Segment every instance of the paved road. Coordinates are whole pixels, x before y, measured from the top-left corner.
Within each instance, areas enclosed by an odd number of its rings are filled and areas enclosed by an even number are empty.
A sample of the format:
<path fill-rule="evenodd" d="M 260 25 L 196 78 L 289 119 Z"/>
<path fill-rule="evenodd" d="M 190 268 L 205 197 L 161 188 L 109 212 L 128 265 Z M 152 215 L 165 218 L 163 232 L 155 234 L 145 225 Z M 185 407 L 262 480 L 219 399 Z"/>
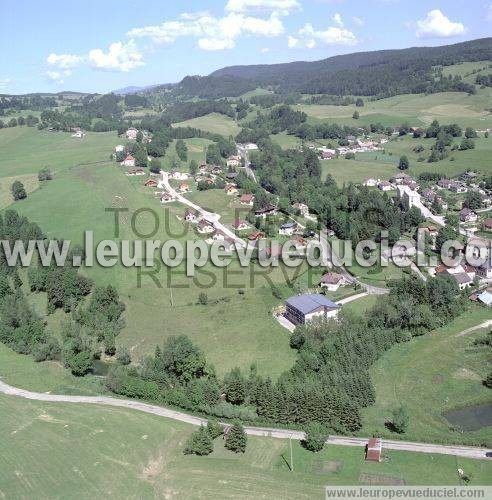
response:
<path fill-rule="evenodd" d="M 32 392 L 11 386 L 0 380 L 0 392 L 7 395 L 21 397 L 29 400 L 33 400 L 56 403 L 66 403 L 91 404 L 131 409 L 168 418 L 197 426 L 206 424 L 206 420 L 198 417 L 163 407 L 132 400 L 119 399 L 106 396 L 84 396 L 62 395 Z M 490 450 L 484 448 L 460 446 L 447 446 L 436 444 L 420 443 L 400 441 L 383 440 L 383 449 L 452 455 L 478 459 L 485 457 L 485 453 Z M 246 426 L 244 431 L 249 435 L 282 439 L 292 439 L 299 440 L 304 439 L 304 432 L 296 430 L 278 429 L 262 427 Z M 368 438 L 361 438 L 337 436 L 330 436 L 326 443 L 347 446 L 358 446 L 363 447 L 367 444 Z"/>
<path fill-rule="evenodd" d="M 473 327 L 467 329 L 457 334 L 456 337 L 465 336 L 477 330 L 485 328 L 492 326 L 492 320 L 488 320 L 486 321 Z"/>
<path fill-rule="evenodd" d="M 162 180 L 158 183 L 158 189 L 164 189 L 179 201 L 184 204 L 192 208 L 198 212 L 209 221 L 214 223 L 215 228 L 223 232 L 227 236 L 235 241 L 240 246 L 245 247 L 247 246 L 246 242 L 235 234 L 235 233 L 220 222 L 220 215 L 212 212 L 208 212 L 198 205 L 192 202 L 172 188 L 169 182 L 168 173 L 164 171 L 161 171 Z"/>

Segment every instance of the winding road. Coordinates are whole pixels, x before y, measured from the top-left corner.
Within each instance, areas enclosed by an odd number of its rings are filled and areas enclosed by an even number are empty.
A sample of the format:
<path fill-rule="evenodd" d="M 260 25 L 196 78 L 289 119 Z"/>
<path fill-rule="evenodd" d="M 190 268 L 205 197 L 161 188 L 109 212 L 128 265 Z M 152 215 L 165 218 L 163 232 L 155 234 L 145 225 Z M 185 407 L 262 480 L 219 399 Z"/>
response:
<path fill-rule="evenodd" d="M 87 396 L 61 395 L 33 392 L 11 386 L 0 380 L 0 393 L 32 400 L 54 403 L 90 404 L 130 409 L 168 418 L 197 426 L 206 425 L 208 420 L 167 408 L 134 400 L 119 399 L 106 396 Z M 468 458 L 481 459 L 485 458 L 485 453 L 491 451 L 484 448 L 461 446 L 449 446 L 434 444 L 387 440 L 382 440 L 384 449 L 459 456 Z M 263 427 L 245 426 L 245 432 L 252 436 L 300 440 L 305 438 L 304 432 L 297 430 L 279 429 Z M 329 436 L 327 443 L 336 445 L 365 447 L 368 442 L 368 438 L 363 438 L 336 436 Z"/>
<path fill-rule="evenodd" d="M 202 215 L 206 219 L 214 224 L 215 228 L 219 230 L 237 243 L 240 247 L 246 247 L 247 243 L 235 234 L 235 233 L 220 222 L 220 215 L 216 213 L 207 211 L 198 205 L 192 202 L 178 192 L 170 185 L 169 180 L 168 173 L 161 170 L 161 179 L 158 183 L 158 189 L 164 189 L 172 196 L 182 203 L 192 208 Z"/>

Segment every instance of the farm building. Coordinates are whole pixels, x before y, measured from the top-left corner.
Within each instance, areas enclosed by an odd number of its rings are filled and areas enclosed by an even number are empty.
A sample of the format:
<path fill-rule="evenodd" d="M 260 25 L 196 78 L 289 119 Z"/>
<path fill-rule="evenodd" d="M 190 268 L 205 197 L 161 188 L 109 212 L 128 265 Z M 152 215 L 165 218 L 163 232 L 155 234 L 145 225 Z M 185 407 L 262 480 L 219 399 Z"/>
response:
<path fill-rule="evenodd" d="M 365 456 L 366 461 L 375 461 L 379 462 L 381 460 L 382 446 L 382 440 L 379 438 L 370 438 L 366 446 L 366 458 Z"/>
<path fill-rule="evenodd" d="M 476 222 L 478 218 L 477 214 L 472 210 L 469 208 L 464 208 L 459 212 L 460 220 L 463 222 Z"/>
<path fill-rule="evenodd" d="M 321 294 L 304 294 L 302 295 L 294 296 L 286 300 L 286 310 L 285 315 L 287 319 L 296 325 L 300 324 L 304 324 L 309 322 L 316 318 L 333 318 L 337 316 L 340 306 L 336 304 Z"/>

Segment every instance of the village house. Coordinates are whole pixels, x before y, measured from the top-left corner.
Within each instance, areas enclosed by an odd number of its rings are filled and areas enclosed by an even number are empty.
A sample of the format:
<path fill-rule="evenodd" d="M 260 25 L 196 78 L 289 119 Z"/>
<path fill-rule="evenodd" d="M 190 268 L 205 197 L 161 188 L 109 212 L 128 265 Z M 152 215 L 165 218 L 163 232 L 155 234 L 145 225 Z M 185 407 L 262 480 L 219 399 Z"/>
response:
<path fill-rule="evenodd" d="M 174 171 L 169 174 L 169 178 L 176 180 L 187 180 L 189 176 L 187 176 L 189 175 L 185 172 Z"/>
<path fill-rule="evenodd" d="M 412 177 L 405 173 L 400 172 L 394 175 L 390 178 L 390 182 L 394 184 L 403 184 L 407 181 L 413 180 Z"/>
<path fill-rule="evenodd" d="M 292 206 L 293 209 L 299 212 L 301 216 L 306 217 L 304 216 L 309 215 L 309 208 L 306 204 L 302 203 L 294 203 Z"/>
<path fill-rule="evenodd" d="M 477 222 L 478 218 L 477 214 L 472 210 L 468 208 L 463 208 L 459 213 L 460 220 L 461 222 L 470 223 Z"/>
<path fill-rule="evenodd" d="M 299 235 L 295 235 L 292 239 L 291 242 L 297 250 L 301 250 L 306 248 L 307 247 L 309 243 L 306 239 Z"/>
<path fill-rule="evenodd" d="M 249 229 L 250 226 L 249 225 L 246 221 L 240 219 L 236 219 L 233 223 L 232 226 L 236 231 L 240 231 L 244 230 Z"/>
<path fill-rule="evenodd" d="M 459 194 L 466 193 L 468 190 L 469 189 L 465 186 L 457 182 L 453 181 L 451 181 L 448 189 L 453 192 Z"/>
<path fill-rule="evenodd" d="M 337 316 L 340 306 L 336 304 L 323 295 L 319 294 L 304 294 L 302 295 L 294 296 L 286 300 L 285 303 L 286 307 L 285 316 L 289 321 L 295 325 L 308 323 L 317 318 L 333 318 Z"/>
<path fill-rule="evenodd" d="M 410 178 L 409 179 L 405 179 L 402 184 L 408 187 L 412 190 L 414 191 L 418 191 L 420 187 L 418 183 L 414 180 Z"/>
<path fill-rule="evenodd" d="M 225 233 L 219 230 L 215 230 L 214 234 L 212 236 L 212 240 L 215 241 L 224 241 L 226 237 Z"/>
<path fill-rule="evenodd" d="M 187 208 L 185 211 L 185 215 L 184 217 L 187 222 L 195 223 L 197 220 L 197 212 L 192 208 Z"/>
<path fill-rule="evenodd" d="M 169 193 L 165 192 L 160 195 L 160 202 L 163 203 L 169 203 L 173 201 L 175 201 L 174 200 L 173 196 Z"/>
<path fill-rule="evenodd" d="M 488 307 L 492 307 L 492 294 L 489 290 L 485 290 L 478 294 L 477 296 L 477 300 Z"/>
<path fill-rule="evenodd" d="M 186 183 L 182 182 L 179 186 L 179 191 L 182 193 L 191 192 L 190 186 Z"/>
<path fill-rule="evenodd" d="M 204 173 L 207 172 L 208 168 L 207 164 L 202 162 L 199 166 L 198 169 L 200 173 Z"/>
<path fill-rule="evenodd" d="M 243 194 L 240 198 L 239 200 L 241 205 L 243 205 L 252 206 L 253 204 L 254 199 L 254 195 L 250 194 Z"/>
<path fill-rule="evenodd" d="M 277 208 L 272 205 L 268 205 L 255 211 L 254 214 L 256 217 L 260 217 L 265 218 L 269 216 L 277 215 Z"/>
<path fill-rule="evenodd" d="M 288 221 L 280 225 L 279 231 L 279 235 L 286 235 L 290 236 L 294 234 L 294 233 L 297 229 L 298 225 L 295 221 Z"/>
<path fill-rule="evenodd" d="M 443 189 L 450 189 L 450 185 L 454 182 L 449 179 L 443 178 L 442 178 L 438 180 L 437 185 L 439 187 Z"/>
<path fill-rule="evenodd" d="M 114 149 L 115 153 L 123 152 L 125 149 L 126 148 L 122 145 L 116 145 Z"/>
<path fill-rule="evenodd" d="M 335 152 L 326 151 L 322 151 L 321 154 L 320 158 L 323 160 L 329 160 L 335 157 Z"/>
<path fill-rule="evenodd" d="M 238 192 L 238 188 L 236 184 L 232 183 L 228 183 L 230 184 L 226 184 L 224 190 L 227 195 L 233 195 L 237 193 Z"/>
<path fill-rule="evenodd" d="M 483 279 L 492 279 L 492 263 L 489 257 L 482 265 L 478 266 L 477 271 L 477 276 L 478 276 Z"/>
<path fill-rule="evenodd" d="M 492 231 L 492 218 L 488 218 L 484 220 L 482 225 L 483 229 L 483 230 L 488 231 Z"/>
<path fill-rule="evenodd" d="M 260 231 L 254 231 L 249 234 L 248 235 L 248 240 L 251 241 L 256 241 L 260 239 L 265 238 L 265 233 L 264 233 Z"/>
<path fill-rule="evenodd" d="M 215 175 L 217 175 L 221 173 L 222 171 L 222 167 L 218 165 L 214 165 L 212 168 L 211 173 Z"/>
<path fill-rule="evenodd" d="M 402 201 L 410 208 L 418 204 L 420 200 L 420 197 L 418 193 L 410 188 L 409 186 L 405 185 L 397 185 L 397 191 L 398 199 Z"/>
<path fill-rule="evenodd" d="M 450 267 L 443 265 L 438 266 L 436 269 L 436 275 L 443 273 L 446 273 L 453 277 L 456 281 L 460 290 L 463 290 L 473 284 L 473 280 L 475 276 L 475 269 L 468 266 L 464 266 L 460 264 L 453 267 Z"/>
<path fill-rule="evenodd" d="M 382 445 L 382 438 L 370 438 L 366 446 L 366 452 L 365 461 L 374 461 L 379 462 L 381 461 Z"/>
<path fill-rule="evenodd" d="M 204 218 L 202 218 L 198 221 L 197 230 L 198 232 L 202 234 L 207 234 L 212 233 L 216 230 L 215 229 L 214 223 Z"/>
<path fill-rule="evenodd" d="M 130 168 L 125 174 L 125 175 L 130 176 L 137 176 L 146 175 L 145 171 L 141 168 Z"/>
<path fill-rule="evenodd" d="M 324 288 L 330 291 L 337 291 L 341 285 L 345 284 L 345 280 L 342 275 L 335 272 L 326 272 L 320 280 L 319 285 L 322 288 Z"/>
<path fill-rule="evenodd" d="M 236 155 L 233 155 L 229 156 L 226 163 L 227 167 L 239 167 L 241 164 L 241 157 Z"/>
<path fill-rule="evenodd" d="M 381 181 L 378 185 L 378 189 L 379 189 L 382 191 L 389 191 L 393 189 L 393 185 L 390 182 L 386 181 Z"/>
<path fill-rule="evenodd" d="M 382 180 L 371 177 L 366 177 L 363 182 L 363 185 L 367 187 L 374 187 L 378 185 L 381 181 Z"/>
<path fill-rule="evenodd" d="M 121 163 L 120 161 L 120 165 L 122 166 L 129 167 L 134 167 L 135 165 L 135 158 L 130 154 L 129 153 Z"/>
<path fill-rule="evenodd" d="M 138 132 L 137 128 L 131 127 L 126 131 L 126 136 L 128 140 L 136 140 Z"/>
<path fill-rule="evenodd" d="M 85 137 L 86 134 L 78 127 L 74 128 L 71 130 L 74 132 L 71 137 L 76 138 L 81 138 Z"/>
<path fill-rule="evenodd" d="M 144 184 L 145 187 L 157 187 L 158 183 L 155 179 L 148 179 Z"/>

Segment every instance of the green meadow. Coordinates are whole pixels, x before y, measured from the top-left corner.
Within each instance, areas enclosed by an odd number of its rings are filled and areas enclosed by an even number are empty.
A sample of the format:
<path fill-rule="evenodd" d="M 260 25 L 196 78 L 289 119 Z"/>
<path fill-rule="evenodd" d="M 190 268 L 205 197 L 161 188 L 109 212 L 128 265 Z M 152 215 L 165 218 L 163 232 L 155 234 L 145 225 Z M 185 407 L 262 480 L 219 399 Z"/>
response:
<path fill-rule="evenodd" d="M 192 127 L 209 132 L 223 135 L 227 137 L 231 135 L 234 136 L 240 131 L 240 128 L 232 118 L 218 113 L 211 113 L 204 116 L 191 119 L 174 124 L 175 127 Z"/>
<path fill-rule="evenodd" d="M 426 94 L 405 94 L 379 100 L 371 101 L 366 99 L 364 107 L 357 108 L 354 104 L 350 106 L 316 105 L 304 104 L 295 106 L 296 110 L 305 112 L 309 117 L 308 121 L 313 124 L 321 122 L 338 123 L 342 125 L 361 126 L 379 122 L 386 126 L 394 126 L 406 122 L 411 126 L 428 126 L 435 118 L 444 124 L 451 123 L 458 123 L 461 127 L 471 126 L 481 130 L 492 126 L 492 114 L 489 110 L 492 100 L 492 89 L 486 88 L 478 89 L 476 95 L 469 95 L 465 93 L 448 92 L 425 95 Z M 361 117 L 357 120 L 352 118 L 353 113 L 357 110 Z"/>
<path fill-rule="evenodd" d="M 255 498 L 321 498 L 327 485 L 389 484 L 424 485 L 442 484 L 459 485 L 457 469 L 461 468 L 472 475 L 472 485 L 491 484 L 492 462 L 457 458 L 450 456 L 421 454 L 383 450 L 383 461 L 379 463 L 365 463 L 363 447 L 327 446 L 322 452 L 315 454 L 307 451 L 297 442 L 292 443 L 294 471 L 289 470 L 290 454 L 288 441 L 271 438 L 249 438 L 246 453 L 237 455 L 224 449 L 222 438 L 215 440 L 213 453 L 207 457 L 187 456 L 181 452 L 194 428 L 186 424 L 134 411 L 89 405 L 45 403 L 0 395 L 1 449 L 10 451 L 0 455 L 0 497 L 5 498 L 51 498 L 80 499 L 101 497 L 112 498 L 218 498 L 250 497 Z"/>
<path fill-rule="evenodd" d="M 112 268 L 93 267 L 82 270 L 99 284 L 114 284 L 127 307 L 125 315 L 126 326 L 118 338 L 118 344 L 128 347 L 136 360 L 152 352 L 157 344 L 162 344 L 169 336 L 184 333 L 203 349 L 209 361 L 221 375 L 238 365 L 246 371 L 252 363 L 257 363 L 259 372 L 275 378 L 292 365 L 295 352 L 289 348 L 289 335 L 271 315 L 271 310 L 280 302 L 272 296 L 270 282 L 286 282 L 281 270 L 271 271 L 258 267 L 242 268 L 236 263 L 224 270 L 208 264 L 197 272 L 195 278 L 184 276 L 184 268 L 143 269 L 155 273 L 151 276 L 119 264 Z M 9 177 L 16 173 L 33 174 L 46 165 L 55 172 L 55 179 L 45 183 L 23 200 L 12 205 L 17 210 L 39 224 L 48 237 L 62 237 L 81 244 L 85 230 L 93 230 L 95 242 L 112 237 L 115 231 L 114 214 L 106 209 L 129 209 L 120 215 L 118 239 L 143 239 L 153 231 L 157 219 L 157 232 L 150 239 L 177 239 L 185 242 L 193 233 L 193 229 L 184 227 L 177 217 L 183 215 L 184 208 L 176 203 L 164 208 L 153 195 L 154 190 L 142 187 L 146 177 L 128 178 L 121 167 L 108 159 L 113 147 L 122 141 L 114 134 L 90 134 L 83 140 L 72 139 L 69 134 L 42 132 L 33 129 L 19 128 L 0 130 L 0 142 L 6 153 L 0 161 L 1 174 Z M 189 152 L 197 159 L 204 159 L 206 143 L 201 140 L 188 140 Z M 209 297 L 209 306 L 197 305 L 198 295 L 204 291 Z M 205 194 L 230 202 L 221 190 Z M 156 216 L 150 212 L 135 213 L 140 208 L 151 209 Z M 244 287 L 244 294 L 238 292 L 239 287 Z M 132 230 L 132 219 L 137 233 Z"/>
<path fill-rule="evenodd" d="M 392 411 L 402 405 L 406 407 L 410 416 L 408 429 L 402 437 L 407 440 L 416 440 L 430 442 L 438 442 L 478 444 L 485 443 L 492 444 L 492 427 L 485 427 L 479 430 L 462 433 L 459 428 L 453 429 L 443 416 L 444 412 L 458 408 L 490 402 L 490 390 L 482 384 L 490 363 L 490 355 L 484 347 L 473 346 L 474 340 L 485 335 L 486 331 L 478 330 L 463 336 L 457 335 L 462 331 L 480 324 L 491 318 L 490 312 L 486 307 L 472 306 L 468 311 L 444 327 L 435 330 L 424 336 L 415 338 L 409 342 L 398 344 L 380 358 L 372 367 L 370 371 L 376 392 L 376 403 L 363 411 L 363 431 L 366 435 L 373 432 L 386 437 L 396 437 L 385 426 L 385 422 L 391 419 Z"/>

